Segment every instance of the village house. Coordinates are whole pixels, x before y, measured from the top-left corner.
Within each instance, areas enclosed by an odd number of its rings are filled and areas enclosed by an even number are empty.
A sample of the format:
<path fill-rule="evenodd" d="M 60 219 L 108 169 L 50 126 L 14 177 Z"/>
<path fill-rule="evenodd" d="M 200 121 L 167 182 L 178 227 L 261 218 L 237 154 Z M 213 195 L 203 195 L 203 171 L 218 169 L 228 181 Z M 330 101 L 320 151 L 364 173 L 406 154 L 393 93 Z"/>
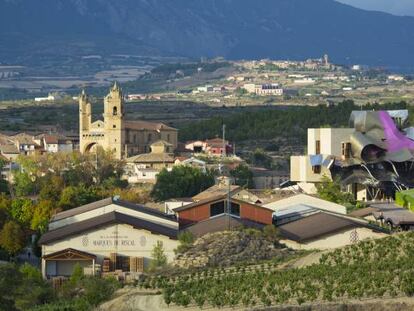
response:
<path fill-rule="evenodd" d="M 172 153 L 173 145 L 165 141 L 158 141 L 150 145 L 151 151 L 150 153 L 140 154 L 126 159 L 125 175 L 129 183 L 155 183 L 158 173 L 163 169 L 171 170 L 175 163 L 175 159 Z"/>
<path fill-rule="evenodd" d="M 228 155 L 233 153 L 233 147 L 228 141 L 221 138 L 215 137 L 217 138 L 210 139 L 203 141 L 191 141 L 186 143 L 185 148 L 194 152 L 195 153 L 206 153 L 204 154 L 215 156 Z"/>
<path fill-rule="evenodd" d="M 74 148 L 72 140 L 60 135 L 41 134 L 41 135 L 34 136 L 33 141 L 37 144 L 43 147 L 44 152 L 50 153 L 65 152 L 71 152 L 75 149 Z"/>

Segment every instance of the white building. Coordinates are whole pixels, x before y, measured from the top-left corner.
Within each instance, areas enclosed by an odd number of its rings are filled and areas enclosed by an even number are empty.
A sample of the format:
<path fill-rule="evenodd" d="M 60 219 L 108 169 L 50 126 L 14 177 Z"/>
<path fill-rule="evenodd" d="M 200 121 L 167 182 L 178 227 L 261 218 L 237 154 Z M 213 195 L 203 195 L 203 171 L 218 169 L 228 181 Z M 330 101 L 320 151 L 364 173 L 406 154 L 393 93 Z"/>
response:
<path fill-rule="evenodd" d="M 267 95 L 282 96 L 284 92 L 283 91 L 283 90 L 279 85 L 275 83 L 269 84 L 254 84 L 250 83 L 248 84 L 244 84 L 243 88 L 250 93 L 255 93 L 253 94 L 265 96 Z"/>
<path fill-rule="evenodd" d="M 46 97 L 35 97 L 35 102 L 53 101 L 55 100 L 55 97 L 53 95 L 49 95 Z"/>
<path fill-rule="evenodd" d="M 42 146 L 43 146 L 44 150 L 45 151 L 49 153 L 66 152 L 71 152 L 74 150 L 73 143 L 71 140 L 64 137 L 62 137 L 55 135 L 43 135 L 43 134 L 36 137 L 35 136 L 34 141 L 38 144 Z"/>
<path fill-rule="evenodd" d="M 318 129 L 308 129 L 308 136 L 307 155 L 301 156 L 292 156 L 290 165 L 291 169 L 290 176 L 291 181 L 297 182 L 302 189 L 308 193 L 316 193 L 316 189 L 315 184 L 321 181 L 324 175 L 331 177 L 330 166 L 334 158 L 345 158 L 350 150 L 350 139 L 351 135 L 355 130 L 352 128 L 320 128 Z"/>
<path fill-rule="evenodd" d="M 387 79 L 388 79 L 388 81 L 396 82 L 400 82 L 405 81 L 405 78 L 403 76 L 399 75 L 389 75 Z"/>
<path fill-rule="evenodd" d="M 39 242 L 42 249 L 42 273 L 45 278 L 51 278 L 59 276 L 71 276 L 74 266 L 78 263 L 83 267 L 85 272 L 95 274 L 117 270 L 121 270 L 125 273 L 137 272 L 135 261 L 142 261 L 146 267 L 151 259 L 151 253 L 155 245 L 160 241 L 163 245 L 164 250 L 169 262 L 174 259 L 174 250 L 177 246 L 178 223 L 174 217 L 154 209 L 113 198 L 109 198 L 70 210 L 59 213 L 52 217 L 49 227 L 49 231 L 42 236 Z"/>
<path fill-rule="evenodd" d="M 201 93 L 211 92 L 215 91 L 214 90 L 213 86 L 209 85 L 205 85 L 207 86 L 202 86 L 197 88 L 197 91 Z"/>

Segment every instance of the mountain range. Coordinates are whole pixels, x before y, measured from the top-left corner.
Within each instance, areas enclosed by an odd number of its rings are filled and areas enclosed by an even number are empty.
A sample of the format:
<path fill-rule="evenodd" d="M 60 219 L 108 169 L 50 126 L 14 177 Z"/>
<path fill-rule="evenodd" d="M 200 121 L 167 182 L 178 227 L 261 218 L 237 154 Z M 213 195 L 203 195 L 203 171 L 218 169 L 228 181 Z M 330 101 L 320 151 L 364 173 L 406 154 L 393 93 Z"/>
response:
<path fill-rule="evenodd" d="M 414 0 L 337 0 L 337 1 L 354 6 L 360 8 L 368 10 L 372 10 L 381 11 L 397 15 L 406 16 L 414 16 Z"/>
<path fill-rule="evenodd" d="M 362 64 L 403 68 L 414 68 L 414 17 L 394 16 L 386 13 L 365 11 L 331 0 L 116 0 L 0 0 L 0 62 L 16 62 L 34 58 L 38 60 L 65 55 L 111 54 L 158 55 L 183 56 L 193 58 L 222 56 L 229 59 L 302 59 L 320 56 L 327 53 L 334 62 L 346 64 Z"/>

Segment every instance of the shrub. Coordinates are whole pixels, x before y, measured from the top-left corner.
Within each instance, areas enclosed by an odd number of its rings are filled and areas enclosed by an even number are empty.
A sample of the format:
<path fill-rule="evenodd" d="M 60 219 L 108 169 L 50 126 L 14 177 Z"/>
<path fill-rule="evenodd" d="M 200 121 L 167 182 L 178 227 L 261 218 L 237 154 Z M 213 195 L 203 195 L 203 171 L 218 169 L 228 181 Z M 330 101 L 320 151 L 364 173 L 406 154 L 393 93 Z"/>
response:
<path fill-rule="evenodd" d="M 189 249 L 193 244 L 195 239 L 192 233 L 187 231 L 182 231 L 184 232 L 179 233 L 178 238 L 180 245 L 175 249 L 175 253 L 179 253 L 177 254 L 183 253 Z"/>
<path fill-rule="evenodd" d="M 152 258 L 150 265 L 150 269 L 152 270 L 165 266 L 167 263 L 167 258 L 165 254 L 163 244 L 161 241 L 157 241 L 157 242 L 153 249 L 151 254 Z"/>
<path fill-rule="evenodd" d="M 273 225 L 266 225 L 263 229 L 263 234 L 268 240 L 273 241 L 277 240 L 279 237 L 279 232 L 277 228 Z"/>

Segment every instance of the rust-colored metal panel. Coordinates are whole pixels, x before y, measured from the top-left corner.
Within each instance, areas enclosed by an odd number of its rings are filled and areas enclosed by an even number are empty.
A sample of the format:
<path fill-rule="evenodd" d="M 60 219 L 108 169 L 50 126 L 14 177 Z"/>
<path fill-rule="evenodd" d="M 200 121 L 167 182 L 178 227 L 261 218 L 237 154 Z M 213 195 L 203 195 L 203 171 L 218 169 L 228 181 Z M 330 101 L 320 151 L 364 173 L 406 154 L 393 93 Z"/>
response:
<path fill-rule="evenodd" d="M 240 203 L 240 216 L 242 219 L 246 219 L 257 222 L 263 224 L 272 224 L 272 211 L 267 209 L 263 208 L 247 203 Z"/>
<path fill-rule="evenodd" d="M 240 218 L 250 220 L 262 224 L 272 224 L 272 215 L 273 211 L 256 205 L 245 202 L 238 201 L 234 203 L 240 204 Z M 210 218 L 210 205 L 215 202 L 210 202 L 208 203 L 197 206 L 184 210 L 178 212 L 179 216 L 179 221 L 180 225 L 186 225 L 199 222 Z"/>
<path fill-rule="evenodd" d="M 179 223 L 182 224 L 189 224 L 198 222 L 209 218 L 210 216 L 210 204 L 206 204 L 198 206 L 185 210 L 179 212 Z"/>

